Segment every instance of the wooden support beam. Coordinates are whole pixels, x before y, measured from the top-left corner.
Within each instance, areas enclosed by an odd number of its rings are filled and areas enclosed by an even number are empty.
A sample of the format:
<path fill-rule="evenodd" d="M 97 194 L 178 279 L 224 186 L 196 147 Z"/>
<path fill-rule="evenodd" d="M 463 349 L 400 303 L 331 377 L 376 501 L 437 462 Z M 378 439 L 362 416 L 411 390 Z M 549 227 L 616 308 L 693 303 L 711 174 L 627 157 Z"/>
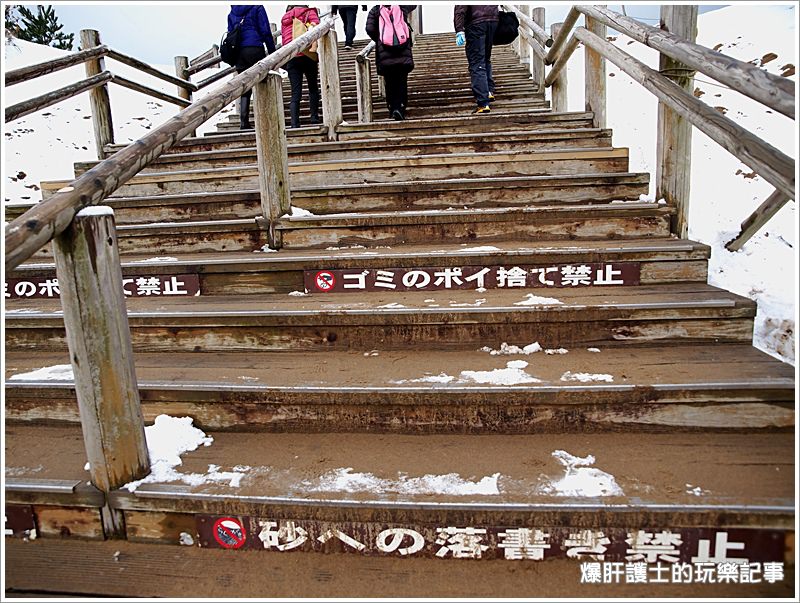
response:
<path fill-rule="evenodd" d="M 545 58 L 545 63 L 549 65 L 553 64 L 556 60 L 564 43 L 566 42 L 580 14 L 573 6 L 568 13 L 566 18 L 559 30 L 558 36 L 551 34 L 553 42 Z"/>
<path fill-rule="evenodd" d="M 223 78 L 236 72 L 235 67 L 230 67 L 220 70 L 219 72 L 201 81 L 197 84 L 198 90 L 203 88 Z"/>
<path fill-rule="evenodd" d="M 132 90 L 145 94 L 163 101 L 177 105 L 184 108 L 192 104 L 190 101 L 171 95 L 149 87 L 115 74 L 112 77 L 112 82 Z"/>
<path fill-rule="evenodd" d="M 318 45 L 323 118 L 323 122 L 327 129 L 329 140 L 336 140 L 337 135 L 336 128 L 343 120 L 340 83 L 338 67 L 338 52 L 336 31 L 332 28 L 320 39 Z"/>
<path fill-rule="evenodd" d="M 553 112 L 564 112 L 568 111 L 568 95 L 567 72 L 564 68 L 573 52 L 577 48 L 578 44 L 576 39 L 572 37 L 569 44 L 563 53 L 561 53 L 558 60 L 551 69 L 545 81 L 545 86 L 551 86 L 551 108 Z M 565 23 L 556 23 L 551 26 L 551 33 L 554 38 L 558 40 L 563 29 Z"/>
<path fill-rule="evenodd" d="M 691 123 L 663 102 L 659 100 L 658 111 L 656 159 L 656 199 L 665 199 L 668 204 L 676 207 L 677 211 L 672 218 L 672 232 L 681 238 L 688 238 L 689 224 L 689 208 L 691 177 L 691 159 L 692 127 Z M 661 28 L 693 43 L 696 38 L 698 9 L 697 5 L 661 5 Z M 688 67 L 662 53 L 659 59 L 659 70 L 689 94 L 693 92 L 694 79 Z"/>
<path fill-rule="evenodd" d="M 188 75 L 192 75 L 209 67 L 217 65 L 221 62 L 221 56 L 217 54 L 195 64 L 191 64 L 187 69 Z"/>
<path fill-rule="evenodd" d="M 92 113 L 92 120 L 98 159 L 104 159 L 106 155 L 105 146 L 114 143 L 113 123 L 107 83 L 92 89 L 90 95 L 90 101 Z M 80 30 L 81 48 L 86 49 L 101 46 L 99 31 L 88 29 Z M 105 71 L 104 57 L 100 56 L 85 62 L 85 70 L 88 79 Z"/>
<path fill-rule="evenodd" d="M 792 79 L 771 74 L 755 65 L 741 61 L 683 39 L 679 35 L 643 24 L 635 20 L 610 10 L 597 6 L 577 6 L 578 11 L 613 28 L 691 68 L 712 78 L 753 99 L 793 119 L 795 114 L 795 85 Z"/>
<path fill-rule="evenodd" d="M 113 212 L 108 206 L 82 209 L 67 229 L 54 240 L 54 254 L 64 316 L 64 323 L 74 375 L 75 387 L 92 484 L 106 494 L 128 482 L 143 478 L 151 470 L 146 442 L 132 351 Z M 125 538 L 124 514 L 106 505 L 101 511 L 104 531 L 107 537 Z"/>
<path fill-rule="evenodd" d="M 776 148 L 754 135 L 658 73 L 603 39 L 580 27 L 575 30 L 574 36 L 587 46 L 600 53 L 631 77 L 737 158 L 790 198 L 794 198 L 794 160 Z"/>
<path fill-rule="evenodd" d="M 16 104 L 5 109 L 5 121 L 6 123 L 37 111 L 77 95 L 83 92 L 106 84 L 114 78 L 110 72 L 103 72 L 92 77 L 80 81 L 70 85 Z"/>
<path fill-rule="evenodd" d="M 207 50 L 189 61 L 189 65 L 191 66 L 195 65 L 200 62 L 204 61 L 219 54 L 219 48 L 217 44 L 213 44 L 212 47 Z"/>
<path fill-rule="evenodd" d="M 109 49 L 107 57 L 132 67 L 147 74 L 190 91 L 197 91 L 197 86 L 185 78 L 177 77 L 170 75 L 159 70 L 138 59 L 134 58 L 112 49 Z M 188 79 L 188 71 L 186 76 Z"/>
<path fill-rule="evenodd" d="M 188 81 L 189 77 L 187 70 L 189 65 L 188 57 L 184 56 L 176 56 L 174 59 L 174 64 L 176 75 L 180 80 Z M 192 99 L 192 90 L 186 88 L 182 86 L 177 86 L 178 96 L 179 98 L 183 98 L 191 103 Z M 199 88 L 195 85 L 193 85 L 195 91 Z M 196 136 L 196 132 L 192 132 L 191 136 Z"/>
<path fill-rule="evenodd" d="M 528 70 L 530 71 L 531 46 L 523 40 L 522 36 L 518 36 L 515 42 L 515 48 L 519 57 L 521 64 L 525 65 Z M 518 7 L 522 13 L 527 16 L 531 16 L 531 7 L 528 5 L 520 5 Z"/>
<path fill-rule="evenodd" d="M 26 81 L 76 65 L 83 63 L 87 60 L 101 57 L 107 54 L 109 50 L 106 46 L 100 46 L 89 48 L 64 57 L 24 67 L 7 72 L 5 76 L 5 85 L 9 86 Z"/>
<path fill-rule="evenodd" d="M 593 124 L 595 128 L 606 128 L 606 65 L 604 56 L 599 52 L 586 45 L 585 52 L 585 110 L 594 112 Z M 604 41 L 606 37 L 606 26 L 591 17 L 585 16 L 586 30 Z"/>
<path fill-rule="evenodd" d="M 530 67 L 532 78 L 539 92 L 544 92 L 545 66 L 544 57 L 540 55 L 532 56 L 532 61 Z M 542 28 L 545 26 L 545 8 L 541 7 L 537 7 L 532 10 L 531 16 L 534 22 Z M 526 61 L 530 60 L 530 56 L 526 56 Z"/>
<path fill-rule="evenodd" d="M 280 217 L 290 212 L 291 201 L 290 197 L 287 144 L 286 139 L 281 75 L 271 71 L 265 79 L 254 87 L 254 107 L 256 140 L 262 213 L 268 224 L 268 240 L 271 248 L 279 250 L 282 246 L 281 231 L 275 228 Z"/>
<path fill-rule="evenodd" d="M 358 119 L 360 123 L 370 123 L 373 119 L 373 109 L 371 83 L 371 61 L 367 57 L 355 61 L 357 99 L 358 107 Z"/>
<path fill-rule="evenodd" d="M 746 220 L 742 222 L 740 232 L 735 238 L 728 242 L 725 246 L 729 251 L 737 251 L 765 225 L 790 199 L 786 195 L 776 189 Z"/>

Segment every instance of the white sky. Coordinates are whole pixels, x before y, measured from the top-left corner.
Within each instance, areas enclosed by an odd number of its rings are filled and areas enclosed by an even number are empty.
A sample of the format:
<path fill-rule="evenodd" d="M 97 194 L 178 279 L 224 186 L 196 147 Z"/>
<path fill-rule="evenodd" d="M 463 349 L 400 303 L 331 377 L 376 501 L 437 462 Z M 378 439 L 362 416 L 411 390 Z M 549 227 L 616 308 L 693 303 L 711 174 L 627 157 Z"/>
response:
<path fill-rule="evenodd" d="M 230 4 L 218 2 L 64 2 L 54 1 L 53 5 L 66 33 L 75 33 L 77 42 L 79 29 L 95 29 L 100 32 L 102 41 L 115 49 L 150 63 L 172 65 L 174 56 L 185 55 L 192 59 L 219 41 L 226 26 L 226 20 Z M 425 33 L 452 31 L 452 2 L 423 2 L 423 24 Z M 660 4 L 651 3 L 625 4 L 627 14 L 650 23 L 657 23 Z M 546 7 L 546 25 L 563 20 L 572 3 L 558 2 L 536 2 L 531 5 Z M 287 3 L 263 3 L 271 22 L 279 22 Z M 363 31 L 366 13 L 359 10 L 357 26 L 357 39 L 366 37 Z M 721 6 L 709 4 L 700 8 L 702 12 Z M 311 4 L 327 11 L 329 4 Z M 621 5 L 608 5 L 614 10 L 621 11 Z M 341 40 L 343 35 L 340 22 L 337 27 Z M 370 8 L 374 3 L 366 3 Z"/>

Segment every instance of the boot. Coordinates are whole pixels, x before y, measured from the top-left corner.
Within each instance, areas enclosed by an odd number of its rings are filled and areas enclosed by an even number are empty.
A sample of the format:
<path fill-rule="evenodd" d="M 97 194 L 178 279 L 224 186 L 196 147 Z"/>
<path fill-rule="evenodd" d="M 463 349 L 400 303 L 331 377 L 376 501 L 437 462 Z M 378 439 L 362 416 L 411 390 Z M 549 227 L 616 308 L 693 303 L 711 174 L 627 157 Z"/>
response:
<path fill-rule="evenodd" d="M 311 124 L 320 124 L 321 122 L 319 113 L 320 95 L 318 90 L 315 94 L 309 93 L 309 98 L 311 118 Z"/>
<path fill-rule="evenodd" d="M 299 128 L 300 126 L 299 104 L 299 100 L 294 100 L 294 99 L 290 101 L 290 114 L 291 128 Z"/>
<path fill-rule="evenodd" d="M 248 94 L 240 97 L 240 130 L 246 130 L 253 129 L 249 119 L 250 104 L 251 96 L 252 95 Z"/>

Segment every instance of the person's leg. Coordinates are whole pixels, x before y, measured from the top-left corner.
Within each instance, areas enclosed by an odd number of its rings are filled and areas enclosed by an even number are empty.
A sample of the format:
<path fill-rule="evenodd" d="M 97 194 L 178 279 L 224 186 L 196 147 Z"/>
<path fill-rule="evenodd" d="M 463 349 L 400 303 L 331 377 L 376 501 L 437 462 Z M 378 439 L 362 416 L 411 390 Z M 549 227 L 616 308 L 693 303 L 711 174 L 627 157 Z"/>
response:
<path fill-rule="evenodd" d="M 384 73 L 386 99 L 390 117 L 394 119 L 402 119 L 402 113 L 400 84 L 398 74 L 395 70 L 386 69 Z"/>
<path fill-rule="evenodd" d="M 236 66 L 237 73 L 242 73 L 266 56 L 263 48 L 255 47 L 242 47 Z M 249 116 L 251 101 L 252 89 L 240 97 L 239 105 L 240 129 L 252 129 Z"/>
<path fill-rule="evenodd" d="M 400 107 L 401 105 L 400 112 L 403 118 L 405 118 L 407 106 L 408 106 L 408 72 L 404 71 L 398 74 L 398 92 Z"/>
<path fill-rule="evenodd" d="M 493 77 L 493 71 L 491 61 L 494 34 L 497 26 L 497 22 L 487 23 L 485 42 L 485 64 L 486 68 L 488 89 L 493 97 L 495 90 L 495 83 Z"/>
<path fill-rule="evenodd" d="M 286 63 L 286 69 L 288 73 L 290 82 L 291 90 L 290 109 L 291 127 L 296 128 L 300 126 L 299 106 L 302 93 L 302 81 L 303 73 L 301 67 L 298 63 L 299 57 L 294 57 Z"/>
<path fill-rule="evenodd" d="M 240 97 L 239 109 L 240 123 L 240 130 L 253 129 L 249 119 L 250 105 L 252 90 L 248 90 L 245 94 Z"/>
<path fill-rule="evenodd" d="M 472 91 L 478 107 L 483 107 L 488 106 L 489 102 L 488 96 L 489 92 L 486 68 L 486 22 L 468 25 L 465 32 L 466 44 L 466 51 L 470 74 Z"/>
<path fill-rule="evenodd" d="M 305 75 L 309 93 L 310 115 L 312 124 L 317 124 L 321 123 L 319 112 L 320 94 L 318 83 L 318 63 L 309 57 L 303 57 L 305 60 Z"/>
<path fill-rule="evenodd" d="M 350 8 L 346 9 L 343 8 L 339 10 L 343 23 L 345 35 L 345 47 L 352 47 L 355 38 L 356 28 L 357 8 L 353 9 Z"/>

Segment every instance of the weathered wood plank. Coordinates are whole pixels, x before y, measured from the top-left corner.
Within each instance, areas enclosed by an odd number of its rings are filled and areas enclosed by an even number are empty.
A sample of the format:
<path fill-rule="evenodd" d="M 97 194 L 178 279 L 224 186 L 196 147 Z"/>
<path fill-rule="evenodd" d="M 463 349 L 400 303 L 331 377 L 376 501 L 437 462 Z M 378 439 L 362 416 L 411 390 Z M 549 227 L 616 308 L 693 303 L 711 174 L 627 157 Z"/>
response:
<path fill-rule="evenodd" d="M 123 77 L 115 74 L 112 78 L 112 82 L 124 87 L 150 96 L 157 99 L 177 105 L 184 108 L 192 105 L 189 100 L 171 95 L 138 83 Z"/>
<path fill-rule="evenodd" d="M 142 72 L 172 84 L 176 85 L 179 89 L 189 91 L 197 91 L 197 86 L 185 77 L 176 77 L 161 71 L 140 60 L 110 48 L 107 54 L 108 58 L 113 59 L 136 69 Z"/>
<path fill-rule="evenodd" d="M 10 106 L 5 109 L 5 121 L 6 123 L 45 108 L 89 90 L 93 90 L 98 87 L 106 84 L 115 77 L 110 73 L 105 71 L 70 85 Z"/>
<path fill-rule="evenodd" d="M 676 207 L 677 211 L 673 218 L 673 232 L 681 238 L 688 238 L 689 226 L 689 208 L 691 177 L 692 133 L 691 123 L 660 100 L 658 110 L 656 160 L 656 198 L 665 200 Z M 661 10 L 661 28 L 693 43 L 696 39 L 698 7 L 689 5 L 662 5 Z M 694 90 L 694 80 L 687 66 L 662 53 L 659 58 L 659 71 L 689 94 Z"/>
<path fill-rule="evenodd" d="M 684 64 L 793 119 L 795 114 L 795 97 L 794 84 L 791 79 L 775 75 L 747 62 L 741 61 L 694 43 L 694 36 L 687 40 L 681 33 L 649 26 L 601 6 L 577 6 L 578 11 L 599 21 L 667 55 L 677 62 Z"/>
<path fill-rule="evenodd" d="M 780 191 L 775 190 L 741 225 L 741 229 L 739 234 L 724 246 L 731 251 L 737 251 L 771 219 L 790 199 Z"/>
<path fill-rule="evenodd" d="M 42 538 L 58 538 L 73 537 L 94 540 L 104 540 L 104 532 L 99 509 L 34 505 L 34 511 L 36 516 L 39 534 Z"/>
<path fill-rule="evenodd" d="M 776 148 L 762 140 L 693 96 L 683 91 L 679 86 L 599 37 L 580 27 L 575 30 L 575 36 L 588 47 L 605 56 L 627 74 L 737 158 L 760 174 L 764 179 L 790 197 L 794 199 L 794 161 Z"/>
<path fill-rule="evenodd" d="M 105 146 L 114 143 L 113 121 L 107 84 L 91 89 L 90 100 L 93 126 L 98 160 L 106 157 Z M 89 29 L 80 30 L 81 48 L 86 49 L 101 46 L 100 36 L 97 31 Z M 95 59 L 84 62 L 87 79 L 105 72 L 105 63 L 102 55 Z"/>
<path fill-rule="evenodd" d="M 585 109 L 594 113 L 593 126 L 606 128 L 607 99 L 606 90 L 606 59 L 603 53 L 594 47 L 586 44 L 584 49 L 585 75 Z M 606 25 L 597 20 L 585 15 L 585 30 L 602 40 L 606 40 Z"/>
<path fill-rule="evenodd" d="M 550 48 L 545 58 L 546 65 L 552 65 L 560 54 L 562 46 L 568 39 L 573 27 L 580 16 L 580 14 L 573 5 L 570 9 L 564 21 L 559 29 L 558 33 L 551 32 L 551 37 L 553 40 L 553 44 Z"/>
<path fill-rule="evenodd" d="M 358 110 L 358 121 L 361 123 L 370 123 L 373 119 L 373 108 L 371 82 L 371 61 L 366 57 L 361 60 L 356 60 L 355 65 L 357 88 Z"/>
<path fill-rule="evenodd" d="M 71 356 L 92 483 L 104 492 L 145 476 L 150 470 L 149 459 L 140 407 L 116 242 L 113 213 L 108 207 L 78 212 L 71 227 L 55 240 L 55 259 L 63 303 L 64 319 Z M 102 511 L 104 528 L 109 536 L 124 537 L 124 525 L 121 515 L 107 507 Z"/>
<path fill-rule="evenodd" d="M 530 65 L 533 81 L 539 93 L 544 93 L 545 69 L 545 57 L 538 53 L 534 53 L 536 56 L 529 57 L 525 57 L 527 67 L 527 59 L 530 58 Z M 545 22 L 545 7 L 532 8 L 532 19 L 544 32 Z"/>
<path fill-rule="evenodd" d="M 76 65 L 83 63 L 87 60 L 105 56 L 109 51 L 108 47 L 103 45 L 95 47 L 89 48 L 64 57 L 8 71 L 5 75 L 5 85 L 9 86 L 26 81 Z"/>
<path fill-rule="evenodd" d="M 198 90 L 203 88 L 229 75 L 236 73 L 236 68 L 232 66 L 227 68 L 219 70 L 217 73 L 212 75 L 205 79 L 200 81 L 197 85 Z"/>
<path fill-rule="evenodd" d="M 329 140 L 336 140 L 336 128 L 343 121 L 342 112 L 341 84 L 339 74 L 337 36 L 335 29 L 331 29 L 318 40 L 319 64 L 319 71 L 322 106 L 322 116 L 323 124 L 327 127 Z"/>

